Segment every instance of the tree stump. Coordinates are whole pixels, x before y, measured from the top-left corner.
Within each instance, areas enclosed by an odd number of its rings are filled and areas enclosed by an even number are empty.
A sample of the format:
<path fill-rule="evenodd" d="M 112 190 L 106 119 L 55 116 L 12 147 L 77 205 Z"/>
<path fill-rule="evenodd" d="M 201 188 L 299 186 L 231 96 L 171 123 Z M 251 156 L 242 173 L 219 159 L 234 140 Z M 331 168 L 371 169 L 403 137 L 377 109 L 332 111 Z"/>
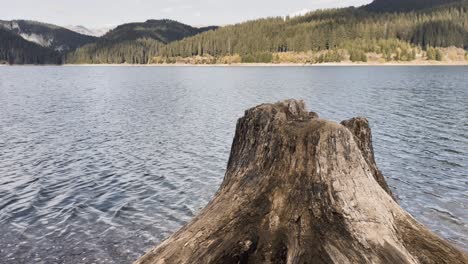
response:
<path fill-rule="evenodd" d="M 303 101 L 288 100 L 272 104 L 264 104 L 248 110 L 238 122 L 224 181 L 213 199 L 193 220 L 138 260 L 137 264 L 208 263 L 338 263 L 468 263 L 467 254 L 456 248 L 427 229 L 401 208 L 393 198 L 384 178 L 375 163 L 369 126 L 366 118 L 355 118 L 339 124 L 318 118 L 316 114 L 307 112 Z"/>

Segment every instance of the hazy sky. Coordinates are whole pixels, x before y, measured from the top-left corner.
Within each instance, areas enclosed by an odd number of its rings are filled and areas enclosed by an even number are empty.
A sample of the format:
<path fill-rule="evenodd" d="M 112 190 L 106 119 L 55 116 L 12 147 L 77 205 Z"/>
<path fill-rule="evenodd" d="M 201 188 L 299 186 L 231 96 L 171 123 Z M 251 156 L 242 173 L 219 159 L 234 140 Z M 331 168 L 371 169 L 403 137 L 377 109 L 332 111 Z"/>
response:
<path fill-rule="evenodd" d="M 21 19 L 31 19 L 61 25 L 82 25 L 93 28 L 117 25 L 128 22 L 141 21 L 152 19 L 171 18 L 189 24 L 198 26 L 205 25 L 225 25 L 261 17 L 287 15 L 306 9 L 312 10 L 332 7 L 357 6 L 372 2 L 370 0 L 251 0 L 0 0 L 0 20 Z"/>

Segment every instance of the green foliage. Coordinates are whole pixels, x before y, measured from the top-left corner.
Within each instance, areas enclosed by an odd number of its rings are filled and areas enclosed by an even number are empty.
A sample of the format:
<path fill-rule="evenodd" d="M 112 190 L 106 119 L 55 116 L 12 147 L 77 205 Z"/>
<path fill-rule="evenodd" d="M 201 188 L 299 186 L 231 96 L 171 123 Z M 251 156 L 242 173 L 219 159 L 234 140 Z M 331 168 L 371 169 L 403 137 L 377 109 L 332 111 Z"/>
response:
<path fill-rule="evenodd" d="M 416 55 L 415 50 L 413 49 L 397 49 L 395 54 L 394 59 L 396 61 L 411 61 L 415 59 Z"/>
<path fill-rule="evenodd" d="M 429 47 L 428 46 L 426 52 L 427 60 L 433 60 L 442 61 L 443 59 L 443 55 L 440 49 Z"/>
<path fill-rule="evenodd" d="M 356 39 L 358 40 L 348 41 L 339 46 L 349 51 L 351 61 L 367 61 L 367 57 L 365 53 L 371 53 L 382 54 L 382 57 L 387 61 L 413 61 L 416 57 L 416 47 L 404 41 L 396 39 L 388 39 L 372 40 Z"/>
<path fill-rule="evenodd" d="M 337 62 L 341 62 L 344 59 L 342 54 L 338 51 L 334 50 L 330 50 L 320 55 L 317 60 L 318 63 Z"/>
<path fill-rule="evenodd" d="M 457 47 L 468 48 L 468 31 L 460 25 L 456 24 L 452 21 L 433 21 L 427 22 L 417 26 L 411 40 L 412 43 L 422 46 L 443 47 L 455 46 Z"/>
<path fill-rule="evenodd" d="M 69 54 L 65 60 L 69 63 L 77 63 L 81 64 L 85 63 L 94 64 L 118 64 L 122 63 L 135 64 L 145 64 L 150 63 L 152 58 L 156 56 L 156 51 L 164 44 L 152 39 L 139 39 L 134 41 L 127 41 L 114 43 L 105 41 L 92 44 L 86 45 Z"/>
<path fill-rule="evenodd" d="M 259 52 L 261 53 L 248 54 L 241 56 L 241 62 L 244 63 L 270 63 L 273 61 L 273 57 L 272 53 L 266 52 Z"/>
<path fill-rule="evenodd" d="M 353 62 L 367 62 L 367 55 L 361 50 L 353 50 L 349 51 L 350 56 L 350 60 Z"/>
<path fill-rule="evenodd" d="M 427 60 L 435 60 L 436 55 L 435 54 L 435 49 L 431 47 L 427 47 L 426 50 L 426 54 Z"/>
<path fill-rule="evenodd" d="M 443 55 L 440 49 L 436 49 L 435 56 L 435 60 L 440 61 L 444 60 L 443 59 Z"/>

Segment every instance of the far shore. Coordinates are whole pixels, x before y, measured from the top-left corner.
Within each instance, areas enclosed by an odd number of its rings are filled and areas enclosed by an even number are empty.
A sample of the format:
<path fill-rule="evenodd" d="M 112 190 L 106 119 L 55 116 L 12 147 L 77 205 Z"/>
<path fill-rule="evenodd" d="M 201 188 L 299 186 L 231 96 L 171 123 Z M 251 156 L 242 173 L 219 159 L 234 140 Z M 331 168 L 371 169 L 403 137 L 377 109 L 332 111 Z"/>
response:
<path fill-rule="evenodd" d="M 339 66 L 468 66 L 468 60 L 464 61 L 424 61 L 402 62 L 390 62 L 386 63 L 374 62 L 355 62 L 357 63 L 349 62 L 325 63 L 312 64 L 290 63 L 246 63 L 224 64 L 183 64 L 179 63 L 171 64 L 99 64 L 81 64 L 43 65 L 16 65 L 0 64 L 0 66 L 52 66 L 79 67 L 316 67 Z"/>
<path fill-rule="evenodd" d="M 124 66 L 147 67 L 311 67 L 334 66 L 468 66 L 468 60 L 466 61 L 429 61 L 407 62 L 396 62 L 380 63 L 376 62 L 360 63 L 347 62 L 331 63 L 306 64 L 298 63 L 245 63 L 223 64 L 183 64 L 179 63 L 171 64 L 65 64 L 62 66 L 90 66 L 105 67 L 114 66 L 119 67 Z"/>

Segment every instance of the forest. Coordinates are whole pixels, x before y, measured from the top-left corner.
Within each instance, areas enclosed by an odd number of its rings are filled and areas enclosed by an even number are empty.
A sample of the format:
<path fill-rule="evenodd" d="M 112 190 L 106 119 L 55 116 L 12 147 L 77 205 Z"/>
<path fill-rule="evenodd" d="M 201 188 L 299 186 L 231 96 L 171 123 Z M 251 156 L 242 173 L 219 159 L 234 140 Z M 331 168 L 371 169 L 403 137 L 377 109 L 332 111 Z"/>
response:
<path fill-rule="evenodd" d="M 163 46 L 158 55 L 165 57 L 178 57 L 201 56 L 208 54 L 216 57 L 225 55 L 238 54 L 245 60 L 264 62 L 265 53 L 319 51 L 330 51 L 327 56 L 319 58 L 319 62 L 340 60 L 335 54 L 341 49 L 347 50 L 350 54 L 374 52 L 383 54 L 384 58 L 398 60 L 402 58 L 398 53 L 411 53 L 418 48 L 455 46 L 463 48 L 467 48 L 467 29 L 468 25 L 467 6 L 465 1 L 464 5 L 455 5 L 434 10 L 419 12 L 374 14 L 363 10 L 354 8 L 318 11 L 303 17 L 290 19 L 274 18 L 254 21 L 243 24 L 231 26 Z"/>
<path fill-rule="evenodd" d="M 0 64 L 60 64 L 62 61 L 62 55 L 52 49 L 46 48 L 34 43 L 25 40 L 21 37 L 7 30 L 0 28 Z"/>
<path fill-rule="evenodd" d="M 353 62 L 381 62 L 425 60 L 468 60 L 468 0 L 394 0 L 390 6 L 385 0 L 376 0 L 367 6 L 319 10 L 297 17 L 271 17 L 220 27 L 197 28 L 167 19 L 124 24 L 90 43 L 81 36 L 73 36 L 83 40 L 83 45 L 65 50 L 59 50 L 40 46 L 22 39 L 4 29 L 0 32 L 0 63 L 25 63 L 40 64 L 44 63 L 95 64 L 144 64 L 177 63 L 199 64 L 264 63 L 298 63 Z"/>

